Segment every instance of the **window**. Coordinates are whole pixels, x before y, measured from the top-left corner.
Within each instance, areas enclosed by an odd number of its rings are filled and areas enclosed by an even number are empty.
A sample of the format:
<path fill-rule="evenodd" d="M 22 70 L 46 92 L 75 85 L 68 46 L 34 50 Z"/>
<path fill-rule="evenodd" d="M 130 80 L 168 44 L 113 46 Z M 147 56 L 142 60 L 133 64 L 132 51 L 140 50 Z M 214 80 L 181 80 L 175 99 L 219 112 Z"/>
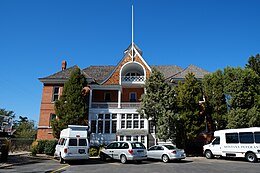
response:
<path fill-rule="evenodd" d="M 134 127 L 132 128 L 139 128 L 139 121 L 137 120 L 132 121 L 134 122 Z"/>
<path fill-rule="evenodd" d="M 110 121 L 105 121 L 105 133 L 110 133 Z"/>
<path fill-rule="evenodd" d="M 103 119 L 103 114 L 98 114 L 98 119 Z"/>
<path fill-rule="evenodd" d="M 141 129 L 144 128 L 144 120 L 141 120 L 140 123 L 140 127 Z"/>
<path fill-rule="evenodd" d="M 238 137 L 238 133 L 226 133 L 226 143 L 239 143 Z"/>
<path fill-rule="evenodd" d="M 69 146 L 77 146 L 77 139 L 69 139 Z"/>
<path fill-rule="evenodd" d="M 162 146 L 157 146 L 156 150 L 164 150 Z"/>
<path fill-rule="evenodd" d="M 123 121 L 125 120 L 121 121 L 121 128 L 125 128 L 125 121 Z"/>
<path fill-rule="evenodd" d="M 98 133 L 103 133 L 103 121 L 98 121 Z"/>
<path fill-rule="evenodd" d="M 127 114 L 127 119 L 132 119 L 132 114 Z"/>
<path fill-rule="evenodd" d="M 107 149 L 117 149 L 118 148 L 118 144 L 119 143 L 115 142 L 110 144 L 107 146 Z"/>
<path fill-rule="evenodd" d="M 128 149 L 129 147 L 128 143 L 121 143 L 121 148 L 124 149 Z"/>
<path fill-rule="evenodd" d="M 155 133 L 155 123 L 153 121 L 149 121 L 149 133 Z"/>
<path fill-rule="evenodd" d="M 138 136 L 134 136 L 133 139 L 133 141 L 138 141 Z"/>
<path fill-rule="evenodd" d="M 141 142 L 144 143 L 145 143 L 145 136 L 141 136 Z"/>
<path fill-rule="evenodd" d="M 124 136 L 120 136 L 120 140 L 119 138 L 120 141 L 124 141 Z"/>
<path fill-rule="evenodd" d="M 127 127 L 125 128 L 132 128 L 132 121 L 127 121 Z"/>
<path fill-rule="evenodd" d="M 111 93 L 109 92 L 105 92 L 104 95 L 104 101 L 109 102 L 107 101 L 111 101 Z"/>
<path fill-rule="evenodd" d="M 216 137 L 212 144 L 215 145 L 219 145 L 220 143 L 220 137 Z"/>
<path fill-rule="evenodd" d="M 105 119 L 110 119 L 110 114 L 105 114 Z"/>
<path fill-rule="evenodd" d="M 79 139 L 79 146 L 87 146 L 87 140 L 85 139 Z"/>
<path fill-rule="evenodd" d="M 112 133 L 116 133 L 117 126 L 117 122 L 118 121 L 114 120 L 112 122 Z"/>
<path fill-rule="evenodd" d="M 131 136 L 126 136 L 126 141 L 131 141 Z"/>
<path fill-rule="evenodd" d="M 239 133 L 240 144 L 241 143 L 254 143 L 253 133 L 251 132 L 243 132 Z"/>
<path fill-rule="evenodd" d="M 112 114 L 112 119 L 117 119 L 117 114 Z"/>
<path fill-rule="evenodd" d="M 58 100 L 59 98 L 59 93 L 60 87 L 56 86 L 54 86 L 53 89 L 53 93 L 52 100 L 53 102 Z"/>
<path fill-rule="evenodd" d="M 139 115 L 138 114 L 134 114 L 134 119 L 138 119 L 139 117 Z"/>
<path fill-rule="evenodd" d="M 51 124 L 52 120 L 56 119 L 56 114 L 52 114 L 51 112 L 49 121 L 49 125 L 51 128 Z"/>
<path fill-rule="evenodd" d="M 92 133 L 96 133 L 96 120 L 92 120 L 91 123 L 91 131 Z"/>
<path fill-rule="evenodd" d="M 255 132 L 254 135 L 255 139 L 255 143 L 260 143 L 260 132 Z"/>
<path fill-rule="evenodd" d="M 121 117 L 121 119 L 125 119 L 125 114 L 122 114 Z"/>
<path fill-rule="evenodd" d="M 130 102 L 136 102 L 136 92 L 131 92 L 130 95 Z"/>
<path fill-rule="evenodd" d="M 134 142 L 136 143 L 131 143 L 133 149 L 145 149 L 145 147 L 142 143 L 138 142 Z"/>

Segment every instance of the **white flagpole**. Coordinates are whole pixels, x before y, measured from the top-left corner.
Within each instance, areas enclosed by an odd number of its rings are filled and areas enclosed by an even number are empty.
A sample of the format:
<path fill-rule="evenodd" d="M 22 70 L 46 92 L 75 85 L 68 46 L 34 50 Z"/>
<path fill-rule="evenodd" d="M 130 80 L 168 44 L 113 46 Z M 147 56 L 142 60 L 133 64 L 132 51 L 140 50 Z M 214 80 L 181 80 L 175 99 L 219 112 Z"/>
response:
<path fill-rule="evenodd" d="M 132 4 L 132 62 L 134 59 L 134 53 L 133 55 L 134 51 L 134 8 Z"/>

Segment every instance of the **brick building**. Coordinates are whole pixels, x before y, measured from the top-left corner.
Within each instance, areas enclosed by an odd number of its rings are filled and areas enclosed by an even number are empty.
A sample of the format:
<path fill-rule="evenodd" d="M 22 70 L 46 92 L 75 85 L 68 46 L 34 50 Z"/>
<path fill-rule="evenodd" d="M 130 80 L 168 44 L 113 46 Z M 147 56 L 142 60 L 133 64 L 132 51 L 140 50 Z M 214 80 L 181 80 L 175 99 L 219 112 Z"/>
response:
<path fill-rule="evenodd" d="M 116 66 L 90 66 L 81 70 L 85 76 L 89 84 L 90 89 L 89 106 L 89 111 L 88 120 L 91 133 L 90 140 L 92 144 L 100 144 L 107 143 L 111 141 L 119 140 L 142 141 L 147 147 L 155 143 L 154 125 L 148 120 L 140 116 L 136 110 L 139 108 L 141 95 L 144 94 L 144 85 L 145 81 L 150 75 L 152 67 L 154 67 L 165 75 L 164 76 L 169 82 L 176 83 L 180 80 L 184 80 L 186 74 L 190 72 L 194 73 L 197 79 L 202 79 L 204 75 L 210 73 L 200 68 L 193 65 L 191 65 L 184 69 L 178 66 L 172 65 L 167 66 L 149 66 L 144 59 L 142 51 L 134 44 L 131 44 L 124 52 L 124 56 Z M 74 66 L 67 68 L 67 63 L 63 60 L 61 71 L 46 77 L 39 79 L 43 84 L 42 98 L 40 112 L 40 117 L 38 129 L 37 139 L 53 139 L 50 121 L 56 117 L 54 109 L 54 102 L 61 96 L 64 84 L 68 79 L 72 70 L 80 67 Z"/>

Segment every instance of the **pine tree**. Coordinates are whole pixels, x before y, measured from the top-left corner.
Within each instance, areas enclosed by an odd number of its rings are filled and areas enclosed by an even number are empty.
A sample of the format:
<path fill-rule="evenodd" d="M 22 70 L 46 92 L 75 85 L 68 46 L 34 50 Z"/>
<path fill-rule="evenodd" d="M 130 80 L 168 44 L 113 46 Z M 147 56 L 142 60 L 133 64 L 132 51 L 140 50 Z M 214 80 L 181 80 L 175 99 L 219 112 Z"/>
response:
<path fill-rule="evenodd" d="M 76 68 L 76 69 L 72 71 L 69 80 L 65 83 L 63 92 L 59 100 L 55 102 L 55 112 L 57 116 L 57 119 L 54 119 L 52 122 L 53 133 L 54 137 L 58 138 L 61 130 L 65 128 L 70 124 L 75 125 L 87 125 L 88 123 L 87 119 L 88 113 L 88 101 L 87 96 L 82 93 L 83 88 L 87 85 L 87 83 L 86 79 L 81 72 L 79 68 Z"/>
<path fill-rule="evenodd" d="M 177 88 L 176 89 L 178 110 L 177 127 L 177 137 L 176 141 L 178 146 L 185 148 L 186 148 L 187 141 L 188 142 L 194 140 L 205 128 L 205 117 L 200 115 L 200 108 L 199 101 L 202 100 L 202 90 L 200 82 L 195 78 L 194 74 L 190 73 L 186 75 L 184 83 L 179 82 L 179 84 Z"/>

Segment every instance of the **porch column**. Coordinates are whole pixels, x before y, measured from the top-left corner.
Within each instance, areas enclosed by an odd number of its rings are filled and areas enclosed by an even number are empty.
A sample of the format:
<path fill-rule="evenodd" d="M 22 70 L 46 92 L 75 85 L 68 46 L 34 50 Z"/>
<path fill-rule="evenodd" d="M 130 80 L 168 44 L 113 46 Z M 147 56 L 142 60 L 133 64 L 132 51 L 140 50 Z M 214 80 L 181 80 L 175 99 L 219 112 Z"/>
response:
<path fill-rule="evenodd" d="M 118 93 L 118 108 L 121 108 L 121 90 L 119 88 Z"/>
<path fill-rule="evenodd" d="M 89 108 L 92 108 L 92 89 L 90 89 L 89 102 Z"/>

